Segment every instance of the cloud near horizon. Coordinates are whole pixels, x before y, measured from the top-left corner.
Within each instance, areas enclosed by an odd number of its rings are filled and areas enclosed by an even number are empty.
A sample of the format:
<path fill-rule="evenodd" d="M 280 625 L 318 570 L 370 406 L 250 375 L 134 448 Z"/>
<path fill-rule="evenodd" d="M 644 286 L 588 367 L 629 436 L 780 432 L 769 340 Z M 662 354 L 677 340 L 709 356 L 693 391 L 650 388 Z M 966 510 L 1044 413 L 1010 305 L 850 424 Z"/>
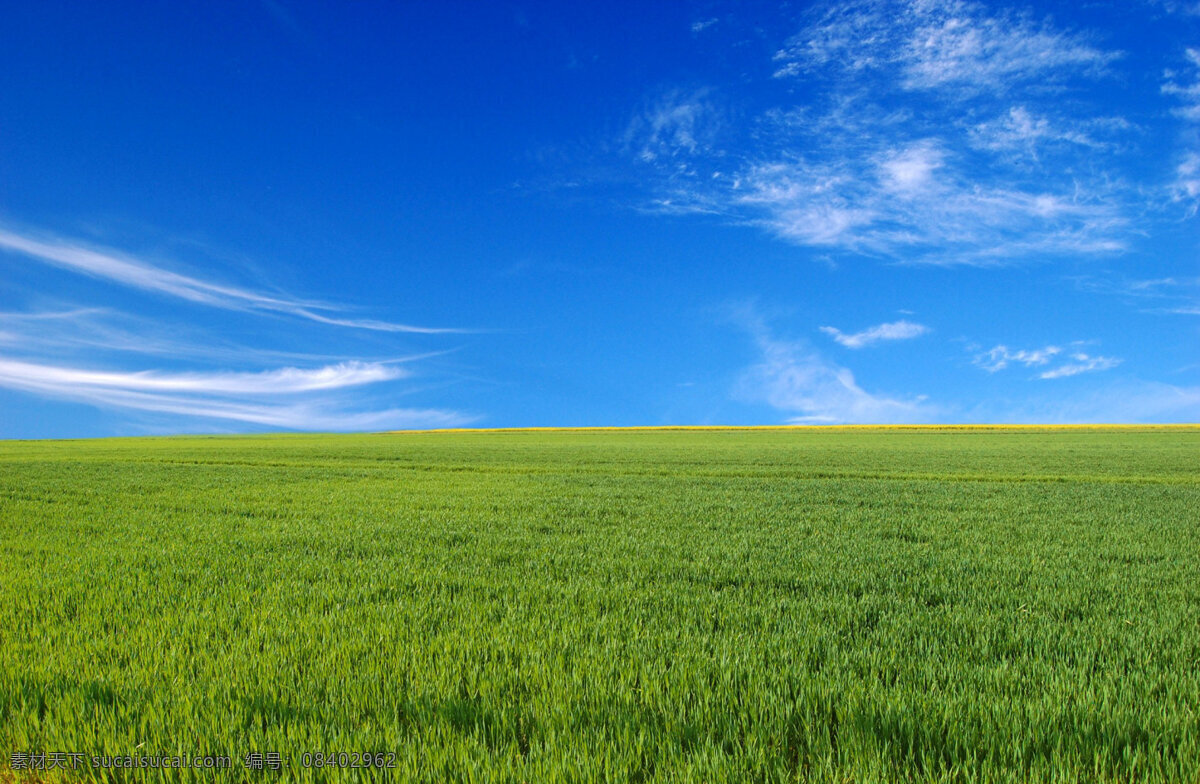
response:
<path fill-rule="evenodd" d="M 137 415 L 164 414 L 209 422 L 226 421 L 275 428 L 337 430 L 458 426 L 478 418 L 455 410 L 385 407 L 364 410 L 378 395 L 364 397 L 354 390 L 367 387 L 397 391 L 393 382 L 412 378 L 414 372 L 399 365 L 442 352 L 373 361 L 338 357 L 317 366 L 243 369 L 211 368 L 214 361 L 242 365 L 314 358 L 318 355 L 213 340 L 215 323 L 165 323 L 116 311 L 112 308 L 59 303 L 58 307 L 7 311 L 0 341 L 7 355 L 0 355 L 0 387 L 52 399 L 74 401 Z M 467 330 L 420 327 L 380 320 L 347 318 L 340 307 L 262 292 L 185 275 L 112 250 L 91 248 L 72 241 L 29 236 L 0 227 L 0 251 L 150 294 L 259 316 L 290 315 L 310 324 L 309 331 L 323 327 L 343 327 L 373 332 L 430 335 L 463 332 Z M 175 369 L 128 367 L 130 355 L 156 355 Z"/>
<path fill-rule="evenodd" d="M 957 419 L 963 422 L 1029 424 L 1088 423 L 1103 424 L 1168 422 L 1185 423 L 1200 423 L 1200 386 L 1189 386 L 1137 379 L 1122 379 L 1081 393 L 1064 396 L 1041 394 L 1000 407 L 992 400 L 962 410 Z"/>
<path fill-rule="evenodd" d="M 308 369 L 291 367 L 259 372 L 212 372 L 110 371 L 58 366 L 10 360 L 0 357 L 0 387 L 38 393 L 49 397 L 135 411 L 176 414 L 205 419 L 229 420 L 283 428 L 345 430 L 381 427 L 457 426 L 474 419 L 458 412 L 433 409 L 389 409 L 378 411 L 347 410 L 337 399 L 321 394 L 396 379 L 407 374 L 401 369 L 382 363 L 348 362 Z"/>
<path fill-rule="evenodd" d="M 933 421 L 939 411 L 922 396 L 910 399 L 901 399 L 868 392 L 858 385 L 851 371 L 832 362 L 801 341 L 780 340 L 773 335 L 760 317 L 747 309 L 738 314 L 736 321 L 753 339 L 760 356 L 760 361 L 743 371 L 737 384 L 736 396 L 746 401 L 764 403 L 788 415 L 787 422 L 795 424 L 874 424 Z"/>

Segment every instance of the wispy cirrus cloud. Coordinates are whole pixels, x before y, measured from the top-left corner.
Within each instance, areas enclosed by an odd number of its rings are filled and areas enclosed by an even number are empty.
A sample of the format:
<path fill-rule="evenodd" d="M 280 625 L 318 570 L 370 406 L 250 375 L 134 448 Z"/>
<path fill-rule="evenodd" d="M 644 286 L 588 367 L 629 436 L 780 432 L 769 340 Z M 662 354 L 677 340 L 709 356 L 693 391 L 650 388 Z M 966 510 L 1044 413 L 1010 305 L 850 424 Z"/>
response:
<path fill-rule="evenodd" d="M 945 162 L 953 156 L 938 143 L 925 140 L 900 148 L 883 148 L 867 159 L 814 162 L 804 159 L 752 167 L 737 181 L 731 203 L 759 209 L 763 216 L 754 220 L 782 238 L 806 245 L 842 249 L 915 263 L 993 265 L 1039 254 L 1074 254 L 1118 251 L 1126 246 L 1116 231 L 1125 221 L 1114 207 L 1087 195 L 1032 191 L 1000 183 L 985 185 Z"/>
<path fill-rule="evenodd" d="M 286 344 L 303 339 L 305 348 L 331 344 L 320 327 L 347 327 L 374 332 L 424 335 L 459 331 L 348 317 L 343 308 L 223 283 L 177 272 L 123 253 L 41 235 L 31 236 L 0 227 L 0 251 L 157 296 L 255 316 L 285 315 L 300 318 L 307 332 L 289 329 L 281 347 L 249 324 L 239 332 L 254 345 L 241 344 L 224 322 L 198 318 L 184 309 L 165 320 L 104 307 L 77 306 L 40 291 L 32 296 L 32 306 L 0 313 L 5 328 L 0 331 L 0 387 L 49 399 L 81 402 L 122 413 L 125 418 L 170 418 L 169 430 L 200 429 L 221 423 L 270 428 L 342 430 L 447 426 L 467 423 L 475 418 L 458 411 L 435 408 L 395 408 L 387 399 L 410 392 L 396 382 L 413 380 L 409 364 L 444 351 L 377 360 L 346 358 L 346 332 L 336 339 L 337 354 L 289 350 Z M 147 356 L 167 367 L 146 367 Z M 369 344 L 377 355 L 378 342 Z"/>
<path fill-rule="evenodd" d="M 203 393 L 213 395 L 281 395 L 337 389 L 396 379 L 407 375 L 403 369 L 383 363 L 348 362 L 308 369 L 290 367 L 258 372 L 165 372 L 154 370 L 135 372 L 104 371 L 52 366 L 0 358 L 0 384 L 16 388 L 26 384 L 30 388 L 105 388 L 143 391 Z"/>
<path fill-rule="evenodd" d="M 1121 363 L 1121 359 L 1111 357 L 1093 356 L 1080 352 L 1070 354 L 1071 361 L 1054 369 L 1045 371 L 1038 376 L 1043 379 L 1052 379 L 1072 376 L 1088 372 L 1106 370 L 1114 367 Z"/>
<path fill-rule="evenodd" d="M 401 369 L 385 363 L 346 362 L 314 368 L 287 368 L 258 372 L 181 372 L 105 370 L 44 364 L 0 358 L 0 387 L 36 393 L 42 396 L 131 411 L 178 415 L 194 419 L 232 421 L 272 427 L 303 429 L 354 430 L 378 427 L 422 427 L 451 426 L 472 421 L 472 416 L 449 410 L 388 408 L 383 410 L 366 411 L 347 408 L 341 400 L 326 393 L 397 379 L 407 374 Z"/>
<path fill-rule="evenodd" d="M 1200 315 L 1200 277 L 1170 276 L 1166 277 L 1142 279 L 1085 277 L 1076 279 L 1077 285 L 1084 290 L 1123 297 L 1141 304 L 1145 312 L 1171 314 Z"/>
<path fill-rule="evenodd" d="M 821 14 L 774 56 L 779 65 L 774 76 L 781 78 L 834 69 L 851 75 L 867 70 L 887 70 L 898 74 L 901 85 L 908 89 L 954 88 L 975 91 L 986 89 L 1005 91 L 1026 80 L 1060 79 L 1064 73 L 1075 70 L 1100 70 L 1120 55 L 1099 49 L 1081 35 L 1060 31 L 1018 15 L 995 13 L 981 5 L 958 0 L 897 2 L 872 0 L 838 4 Z"/>
<path fill-rule="evenodd" d="M 998 345 L 988 350 L 976 355 L 973 361 L 977 366 L 989 372 L 995 372 L 1007 368 L 1011 362 L 1027 366 L 1044 365 L 1048 363 L 1063 350 L 1059 347 L 1051 345 L 1040 349 L 1026 350 L 1013 350 L 1004 345 Z"/>
<path fill-rule="evenodd" d="M 927 89 L 951 86 L 974 90 L 1005 90 L 1015 83 L 1032 80 L 1056 79 L 1058 73 L 1074 71 L 1099 71 L 1120 54 L 1095 48 L 1084 38 L 1037 24 L 1018 16 L 992 15 L 974 4 L 954 2 L 950 3 L 914 3 L 911 7 L 919 9 L 916 23 L 899 52 L 905 87 Z"/>
<path fill-rule="evenodd" d="M 384 332 L 429 334 L 460 333 L 468 330 L 419 326 L 368 319 L 355 319 L 337 315 L 339 308 L 326 304 L 267 294 L 246 288 L 209 281 L 172 271 L 112 250 L 88 248 L 76 242 L 54 238 L 35 237 L 0 228 L 0 249 L 46 264 L 137 289 L 222 309 L 280 313 L 324 324 Z"/>
<path fill-rule="evenodd" d="M 623 140 L 627 148 L 644 162 L 680 160 L 684 157 L 707 151 L 717 127 L 716 110 L 712 103 L 707 88 L 690 91 L 672 90 L 661 96 L 629 122 Z"/>
<path fill-rule="evenodd" d="M 998 265 L 1022 260 L 1121 252 L 1130 245 L 1129 187 L 1119 171 L 1097 164 L 1096 149 L 1117 150 L 1133 125 L 1111 112 L 1089 112 L 1080 87 L 1105 79 L 1121 56 L 1080 33 L 960 0 L 869 0 L 828 5 L 808 12 L 806 24 L 774 56 L 774 79 L 797 85 L 804 97 L 800 105 L 768 107 L 741 127 L 722 127 L 702 146 L 690 132 L 701 106 L 717 100 L 710 89 L 702 102 L 668 94 L 658 105 L 672 107 L 656 125 L 640 115 L 628 128 L 624 145 L 655 173 L 653 207 L 667 213 L 705 213 L 760 227 L 791 243 L 827 250 L 839 250 L 908 263 Z M 1072 95 L 1072 109 L 1062 109 L 1062 96 Z"/>
<path fill-rule="evenodd" d="M 1162 92 L 1177 99 L 1176 114 L 1192 124 L 1200 123 L 1200 48 L 1189 48 L 1185 50 L 1186 65 L 1180 69 L 1169 69 L 1165 75 L 1166 80 L 1162 87 Z M 1185 147 L 1175 168 L 1175 177 L 1171 187 L 1175 200 L 1190 202 L 1190 214 L 1194 216 L 1200 206 L 1200 133 L 1193 125 L 1185 143 Z"/>
<path fill-rule="evenodd" d="M 819 330 L 831 336 L 836 342 L 845 347 L 854 349 L 861 348 L 883 341 L 892 341 L 916 338 L 931 331 L 928 326 L 905 320 L 900 320 L 895 322 L 885 323 L 870 327 L 858 332 L 847 334 L 834 327 L 828 326 L 821 326 Z"/>
<path fill-rule="evenodd" d="M 1034 162 L 1038 162 L 1040 150 L 1069 144 L 1094 150 L 1110 150 L 1118 146 L 1117 137 L 1131 130 L 1132 124 L 1122 117 L 1099 117 L 1082 120 L 1063 121 L 1043 114 L 1036 114 L 1022 105 L 1009 108 L 1008 112 L 976 124 L 968 130 L 968 143 L 973 147 L 993 152 L 1021 153 Z"/>
<path fill-rule="evenodd" d="M 74 307 L 57 303 L 54 307 L 23 311 L 0 311 L 0 322 L 7 327 L 0 332 L 0 343 L 8 352 L 26 357 L 75 356 L 85 354 L 94 359 L 98 354 L 109 355 L 125 353 L 195 361 L 235 363 L 326 362 L 344 360 L 342 356 L 302 351 L 292 351 L 249 345 L 206 333 L 188 325 L 175 322 L 166 325 L 159 320 L 140 317 L 109 307 Z M 434 356 L 443 352 L 428 352 L 394 359 L 388 361 L 407 361 Z"/>
<path fill-rule="evenodd" d="M 1200 121 L 1200 48 L 1187 48 L 1184 53 L 1187 64 L 1183 70 L 1169 70 L 1165 75 L 1167 80 L 1161 88 L 1163 93 L 1177 97 L 1181 105 L 1176 111 L 1181 117 L 1193 121 Z"/>
<path fill-rule="evenodd" d="M 977 354 L 973 358 L 973 364 L 992 374 L 1005 369 L 1012 365 L 1021 365 L 1027 367 L 1046 366 L 1065 357 L 1068 361 L 1056 367 L 1045 370 L 1037 376 L 1041 379 L 1052 379 L 1063 378 L 1089 372 L 1107 370 L 1117 366 L 1123 361 L 1119 358 L 1099 356 L 1092 356 L 1077 350 L 1064 355 L 1064 350 L 1061 346 L 1050 345 L 1037 349 L 1011 349 L 1004 345 L 998 345 L 988 350 Z"/>

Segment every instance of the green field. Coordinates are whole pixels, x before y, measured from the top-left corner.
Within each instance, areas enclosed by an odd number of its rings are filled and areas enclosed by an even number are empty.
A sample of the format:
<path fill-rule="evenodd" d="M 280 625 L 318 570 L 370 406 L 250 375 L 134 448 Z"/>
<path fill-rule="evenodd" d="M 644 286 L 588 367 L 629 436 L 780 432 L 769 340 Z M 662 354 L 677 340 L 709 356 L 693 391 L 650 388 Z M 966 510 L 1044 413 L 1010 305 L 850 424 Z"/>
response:
<path fill-rule="evenodd" d="M 277 752 L 287 758 L 286 780 L 721 782 L 726 781 L 1200 781 L 1200 427 L 1156 428 L 497 431 L 328 436 L 213 437 L 0 443 L 0 768 L 16 753 L 77 752 L 87 755 L 74 779 L 270 781 L 281 774 L 244 768 L 247 752 Z M 92 755 L 229 754 L 231 770 L 115 773 L 89 767 Z M 303 753 L 394 753 L 394 770 L 304 767 Z"/>

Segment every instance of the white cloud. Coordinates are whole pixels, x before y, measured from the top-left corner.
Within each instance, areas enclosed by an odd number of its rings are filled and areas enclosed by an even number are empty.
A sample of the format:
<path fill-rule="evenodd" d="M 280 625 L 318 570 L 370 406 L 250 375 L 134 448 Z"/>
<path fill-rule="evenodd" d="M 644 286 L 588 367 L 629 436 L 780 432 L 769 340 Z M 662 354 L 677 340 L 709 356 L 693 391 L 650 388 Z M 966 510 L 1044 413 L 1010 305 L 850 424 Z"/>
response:
<path fill-rule="evenodd" d="M 322 393 L 399 378 L 400 371 L 382 363 L 349 362 L 312 369 L 287 368 L 256 373 L 219 372 L 209 373 L 120 372 L 57 366 L 0 359 L 0 386 L 103 407 L 174 415 L 207 420 L 228 420 L 272 427 L 313 430 L 355 430 L 384 428 L 452 426 L 469 422 L 472 418 L 459 412 L 435 409 L 413 409 L 391 408 L 374 411 L 346 410 L 337 399 Z"/>
<path fill-rule="evenodd" d="M 672 91 L 660 97 L 656 103 L 634 118 L 626 129 L 624 142 L 642 161 L 647 163 L 662 159 L 668 160 L 705 151 L 718 125 L 716 112 L 709 98 L 709 91 L 701 89 L 692 92 Z"/>
<path fill-rule="evenodd" d="M 846 423 L 888 423 L 928 421 L 936 416 L 936 410 L 921 397 L 906 400 L 870 393 L 859 386 L 850 370 L 832 363 L 802 343 L 777 340 L 756 315 L 743 313 L 739 320 L 752 336 L 761 355 L 761 361 L 744 371 L 738 385 L 737 394 L 743 400 L 765 403 L 787 414 L 791 423 L 827 424 Z"/>
<path fill-rule="evenodd" d="M 1081 288 L 1087 291 L 1120 296 L 1154 306 L 1145 308 L 1143 312 L 1183 314 L 1192 315 L 1200 314 L 1200 277 L 1172 277 L 1150 279 L 1111 279 L 1084 277 L 1076 281 Z"/>
<path fill-rule="evenodd" d="M 750 211 L 745 220 L 764 226 L 782 238 L 801 244 L 839 248 L 888 257 L 901 257 L 913 263 L 990 265 L 1035 255 L 1113 252 L 1126 246 L 1115 234 L 1126 223 L 1113 207 L 1082 192 L 1063 194 L 1027 191 L 978 182 L 962 171 L 950 171 L 938 178 L 933 173 L 943 165 L 940 151 L 926 143 L 895 153 L 881 153 L 878 170 L 857 159 L 823 162 L 796 160 L 756 166 L 744 172 L 728 196 L 731 207 Z"/>
<path fill-rule="evenodd" d="M 1184 72 L 1168 71 L 1166 75 L 1167 80 L 1162 87 L 1163 93 L 1177 97 L 1181 104 L 1175 111 L 1179 116 L 1192 123 L 1200 123 L 1200 48 L 1189 48 L 1184 52 L 1188 65 Z M 1190 213 L 1194 216 L 1200 207 L 1200 142 L 1194 129 L 1186 143 L 1191 148 L 1184 150 L 1174 172 L 1175 176 L 1171 189 L 1175 200 L 1191 202 Z"/>
<path fill-rule="evenodd" d="M 1116 117 L 1054 119 L 1042 114 L 1036 114 L 1023 105 L 1010 107 L 1007 112 L 991 120 L 975 124 L 968 129 L 968 142 L 972 147 L 993 152 L 1006 152 L 1019 151 L 1035 162 L 1039 160 L 1039 149 L 1046 146 L 1067 144 L 1094 149 L 1112 148 L 1115 143 L 1106 138 L 1130 130 L 1132 126 L 1124 118 Z"/>
<path fill-rule="evenodd" d="M 933 142 L 922 142 L 890 154 L 881 162 L 880 166 L 884 174 L 884 187 L 889 190 L 907 193 L 925 189 L 931 184 L 934 171 L 942 165 L 943 154 Z"/>
<path fill-rule="evenodd" d="M 830 166 L 797 161 L 790 163 L 780 162 L 755 167 L 747 171 L 735 182 L 730 196 L 735 207 L 746 207 L 759 216 L 749 220 L 766 226 L 780 237 L 805 244 L 820 245 L 850 245 L 858 243 L 861 232 L 878 218 L 878 206 L 856 203 L 851 192 L 856 186 L 848 172 L 841 172 Z"/>
<path fill-rule="evenodd" d="M 1200 284 L 1200 278 L 1187 280 L 1183 280 L 1172 277 L 1130 281 L 1127 285 L 1129 290 L 1141 292 L 1153 292 L 1164 289 L 1187 285 L 1195 286 Z"/>
<path fill-rule="evenodd" d="M 672 214 L 701 213 L 760 227 L 791 243 L 915 263 L 992 266 L 1023 260 L 1120 252 L 1131 238 L 1130 187 L 1093 154 L 1096 148 L 1116 149 L 1131 126 L 1120 117 L 1089 116 L 1077 101 L 1068 114 L 1057 99 L 1080 77 L 1100 77 L 1118 54 L 1099 50 L 1081 35 L 991 12 L 984 5 L 946 0 L 866 0 L 839 4 L 810 16 L 809 23 L 775 57 L 778 78 L 801 78 L 804 105 L 763 110 L 756 119 L 698 139 L 697 127 L 713 128 L 714 92 L 675 93 L 632 121 L 624 147 L 656 176 L 654 210 Z M 725 148 L 715 143 L 742 128 L 746 137 Z"/>
<path fill-rule="evenodd" d="M 1048 365 L 1060 359 L 1064 349 L 1054 345 L 1032 350 L 1013 350 L 1003 345 L 998 345 L 984 352 L 976 354 L 972 361 L 975 365 L 991 373 L 1006 369 L 1010 364 L 1018 364 L 1028 367 Z M 1054 379 L 1072 376 L 1087 372 L 1107 370 L 1116 366 L 1123 361 L 1119 358 L 1089 355 L 1077 350 L 1067 355 L 1068 362 L 1039 373 L 1039 379 Z M 1082 345 L 1078 341 L 1073 345 Z"/>
<path fill-rule="evenodd" d="M 240 287 L 217 283 L 170 271 L 114 251 L 87 248 L 70 241 L 36 238 L 0 228 L 0 248 L 46 264 L 142 290 L 166 295 L 189 301 L 223 309 L 283 313 L 321 323 L 378 331 L 430 334 L 464 331 L 456 329 L 424 327 L 366 319 L 352 319 L 321 313 L 338 310 L 333 306 L 267 294 Z"/>
<path fill-rule="evenodd" d="M 988 6 L 956 0 L 870 0 L 837 4 L 817 18 L 775 55 L 778 79 L 831 69 L 852 75 L 875 69 L 897 72 L 901 86 L 910 90 L 940 89 L 1005 91 L 1025 81 L 1054 82 L 1073 70 L 1099 71 L 1119 55 L 1096 48 L 1082 36 L 1035 24 L 1029 19 L 992 13 Z"/>
<path fill-rule="evenodd" d="M 18 352 L 25 357 L 74 356 L 85 354 L 93 360 L 98 354 L 129 353 L 169 357 L 173 360 L 214 361 L 229 363 L 330 362 L 345 361 L 343 357 L 254 347 L 213 337 L 176 322 L 169 323 L 137 317 L 111 308 L 65 308 L 23 312 L 15 311 L 0 311 L 0 320 L 11 329 L 0 335 L 0 343 L 7 344 L 9 352 Z M 430 357 L 442 352 L 403 357 L 404 362 Z"/>
<path fill-rule="evenodd" d="M 381 363 L 345 362 L 313 369 L 285 368 L 254 373 L 240 372 L 188 372 L 166 373 L 158 371 L 114 372 L 50 366 L 0 358 L 0 385 L 26 389 L 67 387 L 80 388 L 106 388 L 162 392 L 187 392 L 217 395 L 276 395 L 328 390 L 397 379 L 407 374 L 402 369 Z"/>
<path fill-rule="evenodd" d="M 909 6 L 915 13 L 916 22 L 903 49 L 899 53 L 907 87 L 927 89 L 948 86 L 1001 90 L 1018 81 L 1048 78 L 1052 80 L 1065 71 L 1102 68 L 1118 55 L 1094 48 L 1081 37 L 1037 26 L 1027 20 L 990 15 L 986 6 L 953 2 L 914 2 Z"/>
<path fill-rule="evenodd" d="M 1120 364 L 1122 360 L 1110 357 L 1090 356 L 1084 353 L 1075 353 L 1070 356 L 1072 362 L 1041 373 L 1039 377 L 1043 379 L 1051 379 L 1067 377 L 1087 372 L 1107 370 Z"/>
<path fill-rule="evenodd" d="M 58 400 L 74 401 L 123 412 L 124 416 L 169 421 L 168 430 L 209 427 L 214 420 L 266 427 L 327 430 L 448 426 L 472 421 L 470 415 L 434 408 L 397 408 L 379 400 L 379 395 L 397 395 L 394 381 L 412 376 L 401 364 L 434 355 L 428 354 L 378 361 L 288 351 L 268 346 L 244 346 L 231 339 L 241 327 L 225 330 L 220 325 L 186 323 L 186 309 L 166 320 L 137 316 L 109 307 L 78 307 L 39 293 L 32 300 L 39 307 L 0 313 L 5 326 L 0 335 L 7 356 L 0 357 L 0 387 Z M 0 226 L 0 250 L 80 274 L 171 298 L 253 315 L 284 314 L 323 324 L 392 333 L 431 333 L 460 331 L 410 326 L 377 320 L 348 318 L 334 306 L 228 285 L 173 271 L 115 251 L 86 247 L 74 242 L 24 235 Z M 174 369 L 129 369 L 129 355 L 169 357 Z M 271 369 L 244 370 L 255 363 L 276 365 Z M 210 369 L 215 360 L 235 369 Z M 257 341 L 266 338 L 260 330 L 253 330 Z"/>
<path fill-rule="evenodd" d="M 1048 364 L 1052 358 L 1061 353 L 1062 349 L 1053 345 L 1033 350 L 1010 350 L 1007 346 L 998 345 L 976 356 L 973 361 L 978 366 L 989 372 L 995 372 L 1006 368 L 1012 362 L 1028 366 Z"/>
<path fill-rule="evenodd" d="M 846 347 L 856 349 L 871 345 L 880 341 L 911 339 L 930 332 L 928 326 L 904 320 L 894 322 L 886 323 L 870 327 L 857 333 L 847 334 L 831 326 L 821 326 L 820 330 L 829 335 L 837 342 Z"/>
<path fill-rule="evenodd" d="M 106 312 L 105 308 L 74 308 L 63 310 L 32 312 L 18 312 L 12 311 L 0 312 L 0 316 L 9 322 L 18 321 L 35 322 L 58 321 L 62 320 L 73 321 L 93 315 Z"/>
<path fill-rule="evenodd" d="M 1200 48 L 1187 48 L 1185 52 L 1185 58 L 1189 64 L 1185 72 L 1168 71 L 1167 75 L 1168 81 L 1164 83 L 1161 89 L 1164 94 L 1177 96 L 1183 105 L 1175 111 L 1186 119 L 1195 121 L 1200 120 L 1200 71 Z"/>
<path fill-rule="evenodd" d="M 1176 168 L 1176 177 L 1173 188 L 1178 199 L 1188 199 L 1195 200 L 1200 199 L 1200 152 L 1187 152 L 1184 158 Z"/>

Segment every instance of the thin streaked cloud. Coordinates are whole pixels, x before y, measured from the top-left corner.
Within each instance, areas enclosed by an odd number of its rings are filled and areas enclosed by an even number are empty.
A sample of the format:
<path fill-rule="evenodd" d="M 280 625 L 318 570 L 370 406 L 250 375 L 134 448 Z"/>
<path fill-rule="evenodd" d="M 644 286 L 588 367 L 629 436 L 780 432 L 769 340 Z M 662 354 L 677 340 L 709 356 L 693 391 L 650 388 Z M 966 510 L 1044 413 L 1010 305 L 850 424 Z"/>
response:
<path fill-rule="evenodd" d="M 81 274 L 145 291 L 222 309 L 279 313 L 325 324 L 377 331 L 425 334 L 460 333 L 468 330 L 410 325 L 369 319 L 355 319 L 337 315 L 338 307 L 321 303 L 267 294 L 250 289 L 206 280 L 172 271 L 113 250 L 89 248 L 70 240 L 39 238 L 0 228 L 0 250 Z"/>
<path fill-rule="evenodd" d="M 835 327 L 827 326 L 819 327 L 821 331 L 833 338 L 836 342 L 845 347 L 854 349 L 861 348 L 885 341 L 905 340 L 915 338 L 930 332 L 929 327 L 921 324 L 904 320 L 881 324 L 853 333 L 845 333 Z"/>
<path fill-rule="evenodd" d="M 345 363 L 315 368 L 285 368 L 254 373 L 234 372 L 203 372 L 117 371 L 41 364 L 0 358 L 0 387 L 33 392 L 47 397 L 136 412 L 178 415 L 200 420 L 227 420 L 264 426 L 303 429 L 356 430 L 375 428 L 455 426 L 472 421 L 473 417 L 456 411 L 433 409 L 402 409 L 364 410 L 347 407 L 343 399 L 325 393 L 396 379 L 404 372 L 381 363 Z"/>
<path fill-rule="evenodd" d="M 1178 99 L 1180 105 L 1175 111 L 1179 116 L 1192 121 L 1200 121 L 1200 47 L 1186 49 L 1184 53 L 1185 62 L 1180 69 L 1169 69 L 1165 75 L 1166 79 L 1161 91 Z"/>
<path fill-rule="evenodd" d="M 196 361 L 238 363 L 319 362 L 340 361 L 342 357 L 310 352 L 281 350 L 243 344 L 210 335 L 178 322 L 164 323 L 160 320 L 141 317 L 106 307 L 61 308 L 0 312 L 0 320 L 9 328 L 0 333 L 0 343 L 9 354 L 30 357 L 67 356 L 127 353 Z"/>
<path fill-rule="evenodd" d="M 1070 355 L 1070 361 L 1053 369 L 1045 371 L 1038 376 L 1042 379 L 1053 379 L 1067 377 L 1089 372 L 1107 370 L 1117 366 L 1122 360 L 1117 358 L 1100 356 L 1091 356 L 1081 352 L 1077 352 Z"/>
<path fill-rule="evenodd" d="M 134 416 L 169 415 L 203 430 L 203 424 L 224 421 L 271 428 L 344 430 L 457 425 L 472 421 L 472 416 L 453 410 L 402 408 L 386 405 L 387 397 L 406 393 L 397 382 L 411 382 L 416 374 L 412 364 L 443 352 L 409 353 L 379 361 L 231 342 L 213 322 L 187 321 L 190 311 L 177 312 L 171 321 L 105 306 L 47 305 L 42 306 L 4 312 L 0 341 L 0 387 L 52 399 L 80 402 Z M 326 327 L 345 327 L 379 333 L 408 333 L 415 336 L 462 331 L 348 317 L 341 307 L 256 290 L 177 272 L 124 253 L 42 235 L 34 236 L 0 228 L 0 251 L 152 295 L 260 317 L 282 315 L 300 318 L 310 333 Z M 145 366 L 149 356 L 167 366 Z M 223 361 L 235 367 L 213 367 Z"/>
<path fill-rule="evenodd" d="M 1026 366 L 1045 365 L 1062 352 L 1060 347 L 1051 345 L 1043 348 L 1030 350 L 1022 349 L 1017 350 L 1011 349 L 1004 345 L 998 345 L 975 356 L 973 362 L 979 367 L 989 372 L 994 372 L 1005 369 L 1012 363 Z"/>
<path fill-rule="evenodd" d="M 1131 130 L 1132 124 L 1120 117 L 1100 117 L 1081 122 L 1077 120 L 1053 118 L 1043 114 L 1035 114 L 1022 105 L 1011 107 L 1007 113 L 976 124 L 968 129 L 968 143 L 975 148 L 996 152 L 1020 153 L 1036 163 L 1044 150 L 1070 144 L 1096 150 L 1110 150 L 1119 145 L 1117 137 Z"/>
<path fill-rule="evenodd" d="M 309 369 L 291 367 L 259 372 L 182 372 L 169 373 L 155 370 L 132 372 L 90 370 L 51 366 L 0 358 L 0 384 L 16 388 L 104 388 L 147 391 L 205 393 L 215 395 L 279 395 L 336 389 L 396 379 L 406 375 L 402 369 L 381 363 L 347 362 Z"/>
<path fill-rule="evenodd" d="M 1078 286 L 1085 291 L 1118 296 L 1137 304 L 1143 312 L 1169 314 L 1200 315 L 1200 278 L 1181 275 L 1146 279 L 1083 277 L 1075 279 Z"/>

